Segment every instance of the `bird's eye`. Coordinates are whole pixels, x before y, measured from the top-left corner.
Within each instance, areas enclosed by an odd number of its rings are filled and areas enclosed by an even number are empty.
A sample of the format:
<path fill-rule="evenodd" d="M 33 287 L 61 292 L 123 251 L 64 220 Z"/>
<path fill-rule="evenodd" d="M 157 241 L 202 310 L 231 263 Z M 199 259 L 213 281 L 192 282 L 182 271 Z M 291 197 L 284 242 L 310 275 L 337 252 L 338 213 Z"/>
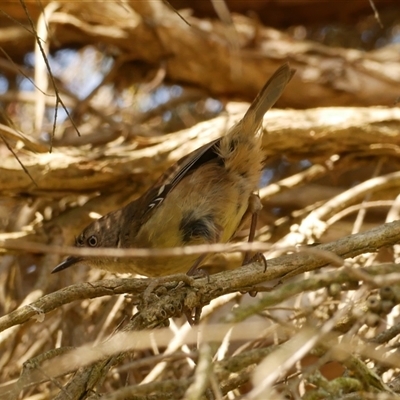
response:
<path fill-rule="evenodd" d="M 88 238 L 87 243 L 90 247 L 96 247 L 98 242 L 97 237 L 93 235 Z"/>

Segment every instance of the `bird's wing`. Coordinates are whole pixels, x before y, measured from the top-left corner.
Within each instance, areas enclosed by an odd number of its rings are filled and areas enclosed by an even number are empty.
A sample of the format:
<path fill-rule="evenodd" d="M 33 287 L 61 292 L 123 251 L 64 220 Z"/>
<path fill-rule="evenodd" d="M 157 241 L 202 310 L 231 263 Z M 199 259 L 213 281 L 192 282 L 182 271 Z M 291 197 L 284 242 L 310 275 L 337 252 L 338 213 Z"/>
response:
<path fill-rule="evenodd" d="M 149 211 L 160 205 L 167 195 L 182 179 L 190 174 L 204 164 L 219 158 L 218 145 L 221 139 L 219 138 L 204 145 L 181 159 L 167 170 L 158 180 L 154 185 L 145 195 L 143 206 L 147 200 L 147 211 Z"/>

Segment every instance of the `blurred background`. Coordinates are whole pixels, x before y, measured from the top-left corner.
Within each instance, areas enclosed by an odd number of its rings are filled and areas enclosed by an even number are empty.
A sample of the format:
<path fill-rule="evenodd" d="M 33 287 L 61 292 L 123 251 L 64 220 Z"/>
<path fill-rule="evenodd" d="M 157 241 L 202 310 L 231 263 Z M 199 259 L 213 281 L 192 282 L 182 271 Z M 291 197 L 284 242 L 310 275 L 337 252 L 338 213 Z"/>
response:
<path fill-rule="evenodd" d="M 329 242 L 385 223 L 400 191 L 397 175 L 385 184 L 370 187 L 355 195 L 350 191 L 374 178 L 398 172 L 399 163 L 400 127 L 400 9 L 398 0 L 336 2 L 328 0 L 183 1 L 34 2 L 5 0 L 0 5 L 0 240 L 29 241 L 52 244 L 72 244 L 76 235 L 92 220 L 141 196 L 167 167 L 189 152 L 224 133 L 244 112 L 263 84 L 278 66 L 287 61 L 298 71 L 274 109 L 265 118 L 263 144 L 266 162 L 259 190 L 263 206 L 256 238 L 274 247 Z M 133 310 L 128 298 L 115 296 L 74 303 L 56 310 L 43 324 L 28 323 L 0 338 L 0 381 L 6 382 L 4 394 L 26 360 L 55 347 L 79 345 L 106 337 Z M 70 284 L 110 277 L 102 272 L 80 268 L 52 276 L 48 275 L 61 257 L 0 249 L 0 316 Z M 109 376 L 101 389 L 110 393 L 123 382 L 140 382 L 146 372 L 137 370 L 132 376 L 123 372 Z M 19 398 L 54 398 L 57 388 L 46 382 L 22 391 Z M 240 255 L 216 256 L 210 264 L 211 273 L 240 265 Z M 325 226 L 312 229 L 301 224 L 311 213 L 322 209 L 327 202 L 335 205 L 320 218 Z M 382 251 L 377 259 L 367 256 L 359 264 L 395 261 L 392 250 Z M 148 356 L 151 352 L 134 354 L 135 360 Z M 341 193 L 348 193 L 348 199 L 335 201 Z M 378 318 L 384 330 L 386 315 Z M 238 239 L 247 237 L 244 230 Z"/>

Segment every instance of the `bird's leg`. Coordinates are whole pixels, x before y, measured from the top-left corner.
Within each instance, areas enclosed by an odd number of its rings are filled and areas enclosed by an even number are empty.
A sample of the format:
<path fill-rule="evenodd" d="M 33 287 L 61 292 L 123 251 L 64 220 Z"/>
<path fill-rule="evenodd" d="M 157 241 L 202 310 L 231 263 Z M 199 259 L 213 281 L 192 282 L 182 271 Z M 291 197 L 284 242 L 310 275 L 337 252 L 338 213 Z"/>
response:
<path fill-rule="evenodd" d="M 247 210 L 242 220 L 245 221 L 248 217 L 250 213 L 251 217 L 251 221 L 250 230 L 248 238 L 249 243 L 254 241 L 257 223 L 258 215 L 262 208 L 262 205 L 259 196 L 256 194 L 252 194 L 249 199 L 249 205 Z M 264 264 L 264 273 L 267 268 L 267 262 L 264 255 L 260 251 L 253 255 L 249 250 L 245 255 L 243 260 L 242 267 L 254 261 L 263 262 Z M 250 291 L 248 292 L 251 297 L 255 297 L 257 295 L 257 291 Z"/>
<path fill-rule="evenodd" d="M 196 260 L 187 273 L 188 276 L 195 276 L 199 275 L 201 277 L 207 276 L 208 278 L 209 274 L 204 270 L 198 268 L 205 259 L 207 258 L 208 254 L 201 254 Z M 213 239 L 212 239 L 210 244 L 217 243 L 219 242 L 223 232 L 223 228 L 216 224 L 214 225 L 215 229 L 214 228 L 215 233 Z"/>
<path fill-rule="evenodd" d="M 188 269 L 187 275 L 192 277 L 195 276 L 207 276 L 208 278 L 208 273 L 203 269 L 198 269 L 199 265 L 206 259 L 207 255 L 208 254 L 204 254 L 200 256 L 199 256 L 189 270 Z"/>
<path fill-rule="evenodd" d="M 247 219 L 250 214 L 251 218 L 250 230 L 248 238 L 248 242 L 250 243 L 254 241 L 256 230 L 257 225 L 258 215 L 262 208 L 262 204 L 258 195 L 253 193 L 249 199 L 249 205 L 247 210 L 243 218 L 243 220 Z M 242 266 L 246 265 L 254 261 L 258 261 L 263 262 L 265 267 L 264 272 L 267 267 L 267 263 L 264 255 L 259 252 L 253 255 L 249 250 L 245 254 Z"/>
<path fill-rule="evenodd" d="M 207 277 L 209 282 L 209 275 L 207 271 L 203 269 L 198 268 L 205 259 L 207 258 L 208 254 L 201 254 L 196 260 L 187 273 L 188 276 L 201 277 Z M 198 324 L 200 320 L 202 309 L 202 307 L 195 307 L 194 310 L 186 310 L 185 315 L 189 324 L 193 326 Z M 217 224 L 214 231 L 216 232 L 212 241 L 212 243 L 218 243 L 221 237 L 223 232 L 223 228 Z"/>
<path fill-rule="evenodd" d="M 253 212 L 251 216 L 250 233 L 249 231 L 248 239 L 248 243 L 250 243 L 254 241 L 257 223 L 258 217 L 258 212 Z M 244 257 L 242 265 L 245 265 L 249 263 L 253 256 L 252 255 L 250 251 L 247 251 L 244 256 Z"/>
<path fill-rule="evenodd" d="M 208 254 L 204 254 L 199 256 L 187 273 L 188 277 L 195 277 L 193 278 L 202 277 L 207 277 L 209 283 L 209 276 L 208 272 L 204 269 L 198 269 L 199 265 L 204 261 Z M 197 325 L 200 320 L 202 309 L 202 307 L 196 307 L 193 309 L 188 309 L 184 310 L 184 314 L 188 322 L 192 326 Z"/>

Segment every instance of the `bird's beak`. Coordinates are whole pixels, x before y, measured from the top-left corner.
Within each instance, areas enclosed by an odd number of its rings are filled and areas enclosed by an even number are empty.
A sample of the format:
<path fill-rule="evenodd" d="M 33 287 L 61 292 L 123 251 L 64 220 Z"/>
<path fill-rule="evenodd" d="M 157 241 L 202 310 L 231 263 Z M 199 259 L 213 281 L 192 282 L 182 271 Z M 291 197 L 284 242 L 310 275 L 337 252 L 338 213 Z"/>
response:
<path fill-rule="evenodd" d="M 70 256 L 67 258 L 52 270 L 52 274 L 63 270 L 70 267 L 78 262 L 82 260 L 81 258 L 72 256 Z"/>

